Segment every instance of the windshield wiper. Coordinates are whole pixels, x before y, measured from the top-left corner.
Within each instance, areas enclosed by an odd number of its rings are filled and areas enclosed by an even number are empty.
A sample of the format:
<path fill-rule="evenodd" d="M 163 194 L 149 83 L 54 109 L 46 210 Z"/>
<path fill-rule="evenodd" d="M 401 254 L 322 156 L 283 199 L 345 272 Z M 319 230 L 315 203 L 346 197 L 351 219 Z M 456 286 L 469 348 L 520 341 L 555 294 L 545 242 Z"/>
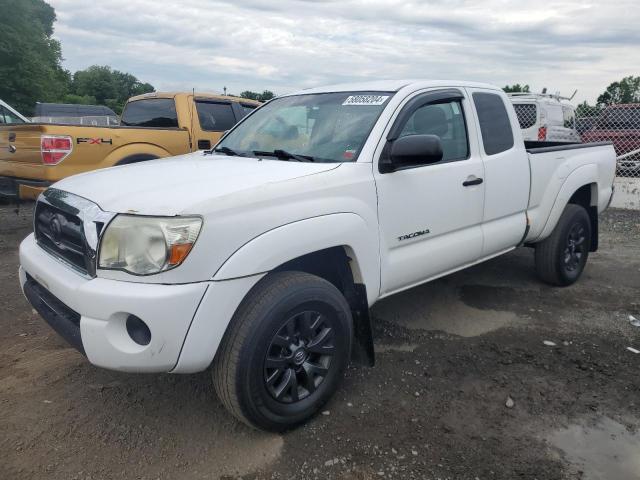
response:
<path fill-rule="evenodd" d="M 229 156 L 244 156 L 239 153 L 228 147 L 224 146 L 223 147 L 219 147 L 209 151 L 209 153 L 215 152 L 218 153 L 222 153 Z"/>
<path fill-rule="evenodd" d="M 264 156 L 268 156 L 275 157 L 281 160 L 295 160 L 301 162 L 314 162 L 315 160 L 314 156 L 296 154 L 280 149 L 276 149 L 270 152 L 268 151 L 253 151 L 253 154 L 259 157 Z"/>

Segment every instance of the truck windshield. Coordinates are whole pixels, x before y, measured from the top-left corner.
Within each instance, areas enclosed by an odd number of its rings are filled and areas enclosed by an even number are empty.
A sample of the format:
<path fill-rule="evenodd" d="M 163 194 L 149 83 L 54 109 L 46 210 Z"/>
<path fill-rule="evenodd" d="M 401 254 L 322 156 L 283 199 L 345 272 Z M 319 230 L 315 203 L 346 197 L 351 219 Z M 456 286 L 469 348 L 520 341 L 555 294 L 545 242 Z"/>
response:
<path fill-rule="evenodd" d="M 355 161 L 378 117 L 393 94 L 392 92 L 342 92 L 338 93 L 310 94 L 277 98 L 259 109 L 246 119 L 227 135 L 218 145 L 215 150 L 222 153 L 248 156 L 269 156 L 284 160 L 328 162 L 346 162 Z"/>

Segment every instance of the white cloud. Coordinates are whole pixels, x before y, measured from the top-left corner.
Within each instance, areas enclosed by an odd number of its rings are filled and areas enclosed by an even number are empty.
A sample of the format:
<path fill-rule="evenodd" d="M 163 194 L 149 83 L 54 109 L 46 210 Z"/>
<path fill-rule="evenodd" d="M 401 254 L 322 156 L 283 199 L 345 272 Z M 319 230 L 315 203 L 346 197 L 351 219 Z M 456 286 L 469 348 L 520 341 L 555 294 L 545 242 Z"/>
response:
<path fill-rule="evenodd" d="M 95 64 L 108 64 L 152 83 L 159 89 L 199 89 L 219 92 L 226 85 L 230 92 L 269 89 L 279 93 L 311 86 L 344 81 L 387 78 L 461 78 L 498 84 L 529 83 L 536 91 L 544 87 L 567 94 L 578 88 L 578 99 L 594 100 L 609 83 L 631 74 L 640 75 L 640 13 L 635 0 L 624 0 L 608 4 L 602 1 L 552 0 L 545 2 L 519 2 L 500 0 L 440 0 L 430 1 L 372 0 L 312 1 L 290 0 L 265 0 L 156 2 L 152 0 L 103 0 L 95 3 L 78 0 L 50 0 L 58 15 L 55 36 L 61 40 L 66 67 L 74 71 Z"/>

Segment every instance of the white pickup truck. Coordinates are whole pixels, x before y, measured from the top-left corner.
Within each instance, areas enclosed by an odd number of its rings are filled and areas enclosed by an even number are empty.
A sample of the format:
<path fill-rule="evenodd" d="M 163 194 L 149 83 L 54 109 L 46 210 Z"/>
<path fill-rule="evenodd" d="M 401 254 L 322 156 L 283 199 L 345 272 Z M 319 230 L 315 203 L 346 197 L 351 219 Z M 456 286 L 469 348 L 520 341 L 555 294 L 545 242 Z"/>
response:
<path fill-rule="evenodd" d="M 524 145 L 515 111 L 506 95 L 494 86 L 465 82 L 421 81 L 386 81 L 311 89 L 278 98 L 257 109 L 226 134 L 214 150 L 78 175 L 59 181 L 41 195 L 35 207 L 34 231 L 20 246 L 20 280 L 27 299 L 46 321 L 95 365 L 123 371 L 189 373 L 212 368 L 213 380 L 222 402 L 239 419 L 257 428 L 279 431 L 297 425 L 316 413 L 335 391 L 350 359 L 374 363 L 368 308 L 382 298 L 523 246 L 535 247 L 535 264 L 541 280 L 561 287 L 577 281 L 598 242 L 598 216 L 612 199 L 616 155 L 611 144 Z"/>

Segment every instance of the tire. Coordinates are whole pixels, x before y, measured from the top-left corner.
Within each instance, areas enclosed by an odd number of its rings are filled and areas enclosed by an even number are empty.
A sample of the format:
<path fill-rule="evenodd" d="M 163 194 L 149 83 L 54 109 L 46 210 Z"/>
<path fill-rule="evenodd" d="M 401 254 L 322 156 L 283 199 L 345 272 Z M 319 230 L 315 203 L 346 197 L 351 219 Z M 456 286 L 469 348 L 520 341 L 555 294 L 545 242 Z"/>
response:
<path fill-rule="evenodd" d="M 537 273 L 541 280 L 552 285 L 561 286 L 567 286 L 577 282 L 585 267 L 591 245 L 591 224 L 589 216 L 585 208 L 576 204 L 568 204 L 560 217 L 556 226 L 550 236 L 535 246 L 535 261 Z"/>
<path fill-rule="evenodd" d="M 278 272 L 267 275 L 248 293 L 231 320 L 214 361 L 213 378 L 216 391 L 223 404 L 239 420 L 257 429 L 280 432 L 293 428 L 316 414 L 334 393 L 342 378 L 350 356 L 353 331 L 350 308 L 340 291 L 329 282 L 319 277 L 300 272 Z"/>

